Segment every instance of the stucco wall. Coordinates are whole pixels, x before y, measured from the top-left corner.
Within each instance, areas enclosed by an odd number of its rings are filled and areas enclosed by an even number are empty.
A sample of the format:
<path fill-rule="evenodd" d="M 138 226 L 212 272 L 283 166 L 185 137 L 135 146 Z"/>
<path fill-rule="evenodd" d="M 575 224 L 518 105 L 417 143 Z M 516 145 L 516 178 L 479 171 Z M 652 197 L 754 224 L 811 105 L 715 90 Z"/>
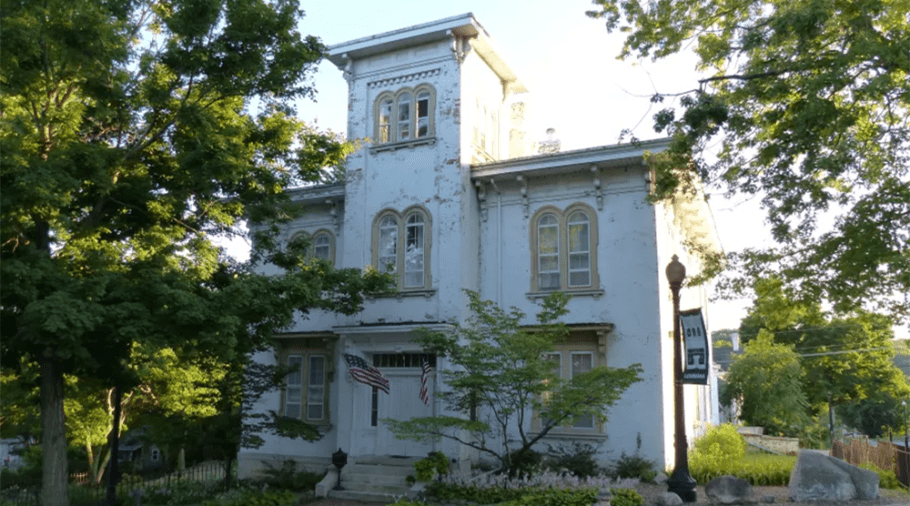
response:
<path fill-rule="evenodd" d="M 523 182 L 502 181 L 486 186 L 486 220 L 481 222 L 481 296 L 505 307 L 515 306 L 527 314 L 527 324 L 533 324 L 539 299 L 529 297 L 532 281 L 530 230 L 532 217 L 537 210 L 549 205 L 563 211 L 572 204 L 583 203 L 595 211 L 597 222 L 597 260 L 600 294 L 572 297 L 568 306 L 570 312 L 564 319 L 568 324 L 611 323 L 616 329 L 607 336 L 606 362 L 610 366 L 622 368 L 637 362 L 643 366 L 642 382 L 633 385 L 612 410 L 605 431 L 606 438 L 593 438 L 601 443 L 600 460 L 617 460 L 624 453 L 631 455 L 638 451 L 646 458 L 660 462 L 664 460 L 663 440 L 652 435 L 662 433 L 660 321 L 657 313 L 659 288 L 654 272 L 657 259 L 653 206 L 646 201 L 647 189 L 641 167 L 623 167 L 603 170 L 600 175 L 603 189 L 603 207 L 599 210 L 591 173 L 562 174 L 555 176 L 530 178 L 526 188 L 527 200 L 522 196 Z"/>

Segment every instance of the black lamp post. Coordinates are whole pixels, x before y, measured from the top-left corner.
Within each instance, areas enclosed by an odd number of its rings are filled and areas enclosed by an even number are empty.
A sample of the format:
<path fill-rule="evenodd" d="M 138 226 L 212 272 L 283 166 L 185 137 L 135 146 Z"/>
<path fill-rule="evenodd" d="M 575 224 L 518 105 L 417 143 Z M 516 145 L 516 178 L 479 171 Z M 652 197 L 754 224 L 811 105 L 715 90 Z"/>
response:
<path fill-rule="evenodd" d="M 665 272 L 671 289 L 673 299 L 674 351 L 673 361 L 674 367 L 674 396 L 675 418 L 675 463 L 674 470 L 668 481 L 668 491 L 676 494 L 685 502 L 696 502 L 696 482 L 689 474 L 687 450 L 687 440 L 685 431 L 682 371 L 681 329 L 679 313 L 680 298 L 679 294 L 682 283 L 686 275 L 685 266 L 678 261 L 677 255 L 673 255 L 672 260 L 668 265 Z"/>
<path fill-rule="evenodd" d="M 344 490 L 341 486 L 341 475 L 342 469 L 346 464 L 348 455 L 339 448 L 339 450 L 332 454 L 332 461 L 333 465 L 337 468 L 338 472 L 338 481 L 334 489 L 335 490 Z"/>

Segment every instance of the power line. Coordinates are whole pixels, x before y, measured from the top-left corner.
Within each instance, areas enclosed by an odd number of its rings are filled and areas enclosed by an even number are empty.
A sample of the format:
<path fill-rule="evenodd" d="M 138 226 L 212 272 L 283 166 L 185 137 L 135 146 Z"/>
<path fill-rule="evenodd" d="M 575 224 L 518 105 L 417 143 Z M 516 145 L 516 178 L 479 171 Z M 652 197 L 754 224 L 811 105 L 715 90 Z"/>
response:
<path fill-rule="evenodd" d="M 876 348 L 856 349 L 825 352 L 815 353 L 797 354 L 798 357 L 803 358 L 808 357 L 827 356 L 844 354 L 884 350 L 893 349 L 890 347 L 880 347 Z M 723 361 L 714 361 L 718 364 L 728 364 L 733 362 L 733 360 L 727 360 Z"/>

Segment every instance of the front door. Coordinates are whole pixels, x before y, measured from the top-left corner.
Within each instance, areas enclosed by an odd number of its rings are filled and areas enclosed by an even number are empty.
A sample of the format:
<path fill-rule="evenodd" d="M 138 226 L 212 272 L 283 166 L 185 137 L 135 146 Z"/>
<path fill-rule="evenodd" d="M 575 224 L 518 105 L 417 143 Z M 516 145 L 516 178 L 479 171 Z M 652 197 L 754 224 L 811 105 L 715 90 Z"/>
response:
<path fill-rule="evenodd" d="M 423 457 L 435 449 L 433 443 L 420 443 L 410 440 L 397 439 L 383 419 L 407 420 L 417 417 L 428 417 L 433 416 L 433 401 L 432 394 L 434 385 L 432 373 L 428 379 L 428 389 L 430 393 L 430 404 L 426 406 L 420 398 L 421 380 L 421 374 L 419 369 L 388 369 L 382 372 L 390 382 L 390 391 L 388 395 L 380 391 L 375 397 L 377 411 L 376 420 L 376 455 L 412 456 Z"/>

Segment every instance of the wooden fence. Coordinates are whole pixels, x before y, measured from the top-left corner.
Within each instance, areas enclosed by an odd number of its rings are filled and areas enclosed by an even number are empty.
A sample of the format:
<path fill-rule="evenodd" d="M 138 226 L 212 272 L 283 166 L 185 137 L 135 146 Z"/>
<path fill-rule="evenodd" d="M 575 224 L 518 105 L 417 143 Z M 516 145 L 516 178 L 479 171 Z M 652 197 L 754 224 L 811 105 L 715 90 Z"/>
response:
<path fill-rule="evenodd" d="M 874 447 L 865 439 L 852 439 L 845 442 L 835 441 L 831 450 L 831 455 L 854 465 L 859 465 L 870 463 L 881 469 L 893 471 L 903 485 L 910 487 L 910 450 L 904 447 L 887 442 L 879 442 Z"/>

